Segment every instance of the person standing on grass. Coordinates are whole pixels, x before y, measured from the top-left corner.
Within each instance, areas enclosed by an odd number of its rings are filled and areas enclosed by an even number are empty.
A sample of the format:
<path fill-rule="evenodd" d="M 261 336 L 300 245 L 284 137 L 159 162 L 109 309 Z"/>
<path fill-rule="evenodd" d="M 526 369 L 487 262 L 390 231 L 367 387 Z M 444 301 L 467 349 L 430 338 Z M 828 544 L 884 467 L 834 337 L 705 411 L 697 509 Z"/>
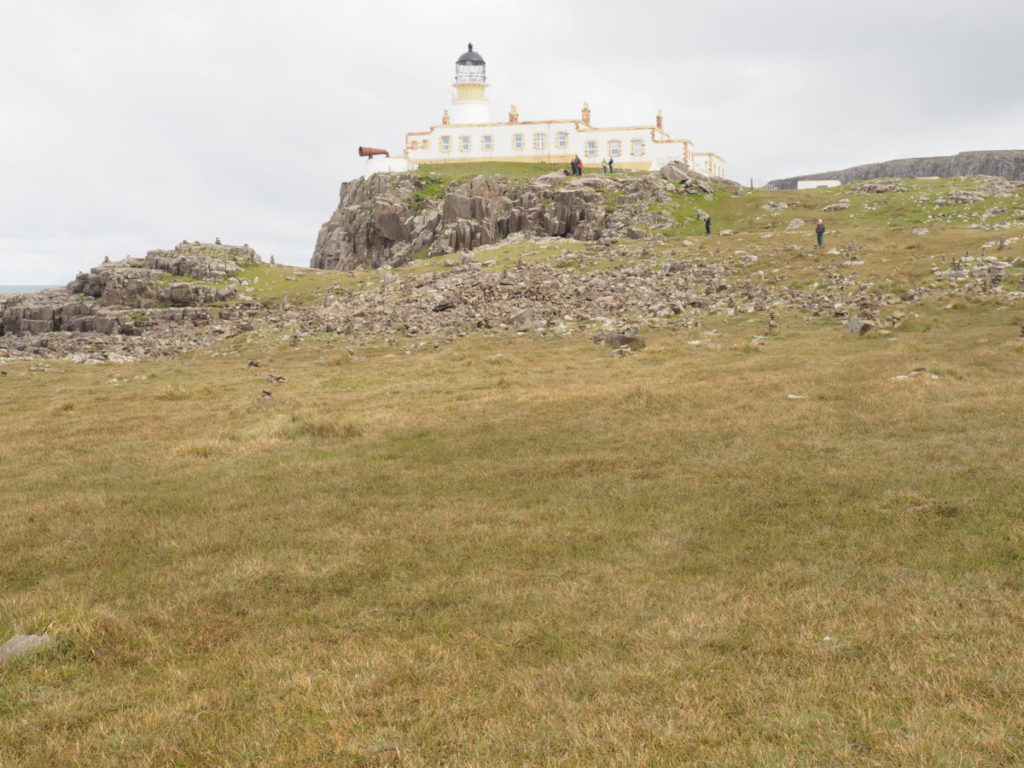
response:
<path fill-rule="evenodd" d="M 582 176 L 582 172 L 583 162 L 577 154 L 575 158 L 576 176 Z"/>
<path fill-rule="evenodd" d="M 614 173 L 613 168 L 614 158 L 609 157 L 608 162 L 608 172 L 610 173 Z"/>
<path fill-rule="evenodd" d="M 608 173 L 608 163 L 607 159 L 602 159 L 602 173 Z"/>
<path fill-rule="evenodd" d="M 815 230 L 817 238 L 817 244 L 819 247 L 823 246 L 824 240 L 824 235 L 826 231 L 825 225 L 821 219 L 817 219 L 817 224 Z"/>
<path fill-rule="evenodd" d="M 710 214 L 706 214 L 704 219 L 705 227 L 705 231 L 706 235 L 711 235 L 712 231 L 712 222 Z"/>

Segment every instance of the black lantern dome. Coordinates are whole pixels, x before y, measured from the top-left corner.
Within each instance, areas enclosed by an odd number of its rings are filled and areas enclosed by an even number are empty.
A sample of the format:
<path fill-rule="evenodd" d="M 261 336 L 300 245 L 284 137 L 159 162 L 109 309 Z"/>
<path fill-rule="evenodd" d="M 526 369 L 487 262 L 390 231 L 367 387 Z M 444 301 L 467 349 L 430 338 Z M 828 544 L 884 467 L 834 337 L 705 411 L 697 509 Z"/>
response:
<path fill-rule="evenodd" d="M 462 54 L 456 61 L 456 83 L 482 83 L 486 81 L 485 72 L 485 62 L 482 56 L 478 52 L 474 51 L 472 43 L 469 42 L 467 51 Z"/>

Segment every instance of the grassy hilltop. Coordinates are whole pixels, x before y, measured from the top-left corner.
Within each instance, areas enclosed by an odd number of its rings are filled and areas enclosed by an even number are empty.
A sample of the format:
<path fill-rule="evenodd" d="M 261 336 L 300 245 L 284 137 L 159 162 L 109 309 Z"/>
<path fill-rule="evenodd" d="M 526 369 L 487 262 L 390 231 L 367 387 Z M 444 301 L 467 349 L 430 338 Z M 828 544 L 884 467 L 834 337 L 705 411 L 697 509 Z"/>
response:
<path fill-rule="evenodd" d="M 262 328 L 174 360 L 92 366 L 1 360 L 0 643 L 15 632 L 52 634 L 52 648 L 0 665 L 0 766 L 1006 766 L 1024 762 L 1024 477 L 1022 301 L 1024 190 L 1002 191 L 975 179 L 900 182 L 903 190 L 875 193 L 850 189 L 677 196 L 667 205 L 678 226 L 601 258 L 628 261 L 645 248 L 659 258 L 707 261 L 756 254 L 745 268 L 751 278 L 804 288 L 836 272 L 894 297 L 903 320 L 857 336 L 841 317 L 784 311 L 769 334 L 765 312 L 708 315 L 692 328 L 636 318 L 647 348 L 618 359 L 584 333 L 478 331 L 434 348 L 397 334 L 359 342 L 330 334 L 298 338 L 282 328 Z M 330 292 L 367 290 L 384 279 L 379 272 L 330 273 L 262 265 L 247 271 L 264 301 L 316 305 Z M 932 272 L 983 252 L 1011 264 L 998 291 L 959 291 Z M 505 245 L 476 256 L 497 271 L 522 260 L 555 262 L 593 246 L 562 241 Z M 734 234 L 704 238 L 697 207 Z M 420 260 L 395 272 L 447 270 L 441 257 Z M 811 223 L 821 216 L 829 228 L 825 249 L 815 250 Z"/>

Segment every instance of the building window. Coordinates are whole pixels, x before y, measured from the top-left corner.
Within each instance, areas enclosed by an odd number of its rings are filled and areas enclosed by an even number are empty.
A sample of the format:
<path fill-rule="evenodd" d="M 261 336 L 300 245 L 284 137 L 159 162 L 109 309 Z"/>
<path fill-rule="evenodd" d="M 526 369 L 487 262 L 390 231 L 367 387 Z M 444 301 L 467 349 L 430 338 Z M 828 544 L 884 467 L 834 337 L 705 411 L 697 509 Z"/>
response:
<path fill-rule="evenodd" d="M 450 148 L 451 136 L 440 136 L 440 152 L 449 152 Z"/>
<path fill-rule="evenodd" d="M 469 136 L 459 136 L 460 146 L 460 151 L 465 152 L 469 152 L 471 148 L 471 140 Z"/>
<path fill-rule="evenodd" d="M 493 137 L 490 135 L 484 135 L 482 138 L 482 149 L 485 151 L 493 151 Z"/>
<path fill-rule="evenodd" d="M 610 140 L 608 143 L 608 152 L 611 157 L 617 157 L 621 155 L 621 142 L 617 140 Z"/>
<path fill-rule="evenodd" d="M 524 134 L 518 133 L 513 135 L 513 148 L 516 150 L 522 150 L 524 145 Z"/>
<path fill-rule="evenodd" d="M 643 145 L 643 141 L 640 139 L 633 139 L 631 143 L 631 153 L 634 155 L 643 155 L 644 148 Z"/>
<path fill-rule="evenodd" d="M 597 142 L 592 140 L 588 140 L 585 144 L 585 155 L 589 157 L 596 157 L 598 152 L 598 147 Z"/>
<path fill-rule="evenodd" d="M 558 132 L 556 139 L 556 146 L 560 149 L 566 149 L 568 146 L 568 140 L 569 136 L 567 132 Z"/>
<path fill-rule="evenodd" d="M 546 134 L 542 133 L 534 133 L 534 148 L 537 150 L 544 150 L 546 145 Z"/>

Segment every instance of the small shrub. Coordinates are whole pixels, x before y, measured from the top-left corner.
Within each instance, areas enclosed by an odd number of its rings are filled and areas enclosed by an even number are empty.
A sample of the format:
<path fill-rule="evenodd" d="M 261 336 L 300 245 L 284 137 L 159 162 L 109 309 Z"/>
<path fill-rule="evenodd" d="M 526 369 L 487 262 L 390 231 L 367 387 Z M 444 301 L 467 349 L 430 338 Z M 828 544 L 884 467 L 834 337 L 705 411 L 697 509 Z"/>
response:
<path fill-rule="evenodd" d="M 203 458 L 209 458 L 223 453 L 227 450 L 228 445 L 225 441 L 218 439 L 198 439 L 188 441 L 178 446 L 174 449 L 174 453 L 180 456 Z"/>
<path fill-rule="evenodd" d="M 647 387 L 641 385 L 633 388 L 625 395 L 624 402 L 627 407 L 635 409 L 645 409 L 653 406 L 654 396 Z"/>
<path fill-rule="evenodd" d="M 169 385 L 162 391 L 156 395 L 156 399 L 170 401 L 177 401 L 189 399 L 192 394 L 178 385 Z"/>

